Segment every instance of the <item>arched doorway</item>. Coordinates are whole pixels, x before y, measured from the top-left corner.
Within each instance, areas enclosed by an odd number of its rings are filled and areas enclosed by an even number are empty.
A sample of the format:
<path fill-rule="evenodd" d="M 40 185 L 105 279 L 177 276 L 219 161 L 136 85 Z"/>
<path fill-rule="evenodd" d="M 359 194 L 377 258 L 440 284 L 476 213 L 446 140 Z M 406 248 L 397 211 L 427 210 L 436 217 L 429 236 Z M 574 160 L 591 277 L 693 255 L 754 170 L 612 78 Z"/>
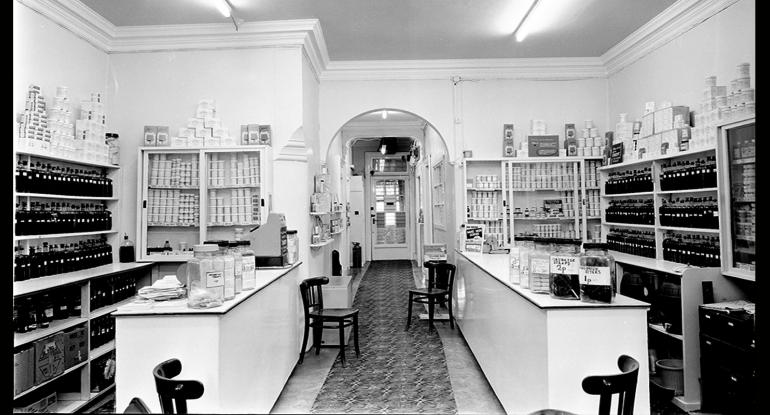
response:
<path fill-rule="evenodd" d="M 346 233 L 344 247 L 349 250 L 353 242 L 361 243 L 364 260 L 395 259 L 421 259 L 423 243 L 446 242 L 453 234 L 454 199 L 451 190 L 445 195 L 447 175 L 433 176 L 433 165 L 448 164 L 449 152 L 444 138 L 429 121 L 411 112 L 393 108 L 378 108 L 361 113 L 340 126 L 329 144 L 324 159 L 330 175 L 340 174 L 340 193 L 349 207 L 349 226 Z M 379 151 L 384 143 L 386 148 L 384 154 Z"/>

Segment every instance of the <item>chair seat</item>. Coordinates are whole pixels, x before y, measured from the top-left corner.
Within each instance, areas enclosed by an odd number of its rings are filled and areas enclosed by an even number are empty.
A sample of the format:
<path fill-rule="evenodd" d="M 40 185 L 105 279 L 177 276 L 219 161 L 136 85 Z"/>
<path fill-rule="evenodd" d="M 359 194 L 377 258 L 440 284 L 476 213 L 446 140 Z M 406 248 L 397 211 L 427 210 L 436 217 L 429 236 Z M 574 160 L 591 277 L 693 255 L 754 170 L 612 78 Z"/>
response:
<path fill-rule="evenodd" d="M 358 313 L 358 309 L 347 308 L 345 309 L 325 309 L 318 311 L 311 311 L 309 314 L 310 317 L 319 317 L 325 319 L 343 319 L 351 317 Z"/>
<path fill-rule="evenodd" d="M 414 294 L 428 296 L 439 296 L 446 295 L 448 294 L 448 290 L 444 289 L 438 289 L 418 288 L 416 289 L 410 289 L 409 292 Z"/>

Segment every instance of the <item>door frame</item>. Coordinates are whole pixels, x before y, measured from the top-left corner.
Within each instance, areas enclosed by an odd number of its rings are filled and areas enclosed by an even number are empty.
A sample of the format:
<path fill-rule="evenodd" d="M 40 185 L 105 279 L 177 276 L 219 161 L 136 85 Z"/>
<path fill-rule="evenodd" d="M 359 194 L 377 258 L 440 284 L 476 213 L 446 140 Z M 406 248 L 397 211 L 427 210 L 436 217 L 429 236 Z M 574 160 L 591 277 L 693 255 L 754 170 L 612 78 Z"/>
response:
<path fill-rule="evenodd" d="M 373 177 L 372 173 L 369 169 L 371 165 L 371 159 L 377 157 L 384 157 L 380 152 L 365 152 L 366 168 L 364 172 L 364 207 L 368 216 L 365 216 L 364 261 L 371 261 L 373 258 L 374 245 L 372 242 L 372 223 L 371 219 L 372 209 L 371 199 L 372 193 L 371 182 L 373 178 L 404 178 L 406 181 L 405 196 L 407 229 L 406 242 L 409 259 L 414 259 L 414 240 L 416 229 L 416 217 L 415 203 L 412 199 L 414 188 L 414 169 L 407 167 L 407 171 L 403 173 L 378 173 Z M 405 156 L 409 152 L 399 152 L 386 156 L 396 157 Z"/>

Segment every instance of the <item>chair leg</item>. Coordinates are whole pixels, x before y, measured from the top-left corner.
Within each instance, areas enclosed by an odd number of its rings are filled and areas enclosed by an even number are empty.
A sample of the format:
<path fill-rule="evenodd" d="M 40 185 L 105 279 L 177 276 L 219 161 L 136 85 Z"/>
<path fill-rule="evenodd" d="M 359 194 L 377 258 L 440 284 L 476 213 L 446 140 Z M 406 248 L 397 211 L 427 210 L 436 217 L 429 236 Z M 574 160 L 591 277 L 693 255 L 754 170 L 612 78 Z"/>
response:
<path fill-rule="evenodd" d="M 345 359 L 344 328 L 344 320 L 340 320 L 339 323 L 339 334 L 340 356 L 343 367 L 344 367 L 345 363 Z"/>
<path fill-rule="evenodd" d="M 304 332 L 301 350 L 300 349 L 299 362 L 297 363 L 301 364 L 303 363 L 305 351 L 306 349 L 309 331 L 309 319 L 305 319 Z"/>
<path fill-rule="evenodd" d="M 434 297 L 430 297 L 428 298 L 429 304 L 428 302 L 429 308 L 429 332 L 433 331 L 434 327 L 433 323 L 435 306 L 435 299 Z"/>
<path fill-rule="evenodd" d="M 314 345 L 316 349 L 315 354 L 319 356 L 322 340 L 323 329 L 321 326 L 317 326 L 313 328 L 314 344 Z M 320 320 L 317 324 L 323 324 Z"/>
<path fill-rule="evenodd" d="M 360 353 L 358 341 L 358 316 L 356 313 L 353 317 L 353 329 L 354 341 L 356 356 L 360 358 Z"/>
<path fill-rule="evenodd" d="M 447 302 L 448 306 L 448 310 L 450 325 L 451 329 L 454 330 L 454 322 L 453 324 L 454 319 L 452 309 L 452 301 L 451 292 L 450 294 Z"/>
<path fill-rule="evenodd" d="M 407 318 L 406 326 L 406 330 L 408 330 L 410 326 L 412 314 L 413 298 L 413 293 L 410 292 L 409 295 L 408 311 Z"/>

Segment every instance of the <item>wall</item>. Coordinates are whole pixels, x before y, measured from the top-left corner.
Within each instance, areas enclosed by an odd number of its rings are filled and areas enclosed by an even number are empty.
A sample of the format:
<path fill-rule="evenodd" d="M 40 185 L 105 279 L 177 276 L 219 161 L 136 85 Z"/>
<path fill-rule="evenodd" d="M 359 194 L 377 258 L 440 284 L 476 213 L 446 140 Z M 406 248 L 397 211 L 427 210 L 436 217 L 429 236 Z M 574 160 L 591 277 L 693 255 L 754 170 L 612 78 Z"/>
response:
<path fill-rule="evenodd" d="M 731 80 L 736 78 L 736 66 L 744 61 L 751 64 L 752 88 L 755 80 L 756 44 L 755 21 L 756 17 L 755 0 L 740 0 L 718 14 L 615 74 L 609 76 L 609 119 L 615 124 L 619 113 L 627 113 L 630 120 L 639 118 L 643 113 L 644 103 L 648 101 L 669 101 L 676 105 L 687 105 L 692 110 L 699 111 L 706 76 L 717 75 L 717 85 L 729 85 Z"/>

